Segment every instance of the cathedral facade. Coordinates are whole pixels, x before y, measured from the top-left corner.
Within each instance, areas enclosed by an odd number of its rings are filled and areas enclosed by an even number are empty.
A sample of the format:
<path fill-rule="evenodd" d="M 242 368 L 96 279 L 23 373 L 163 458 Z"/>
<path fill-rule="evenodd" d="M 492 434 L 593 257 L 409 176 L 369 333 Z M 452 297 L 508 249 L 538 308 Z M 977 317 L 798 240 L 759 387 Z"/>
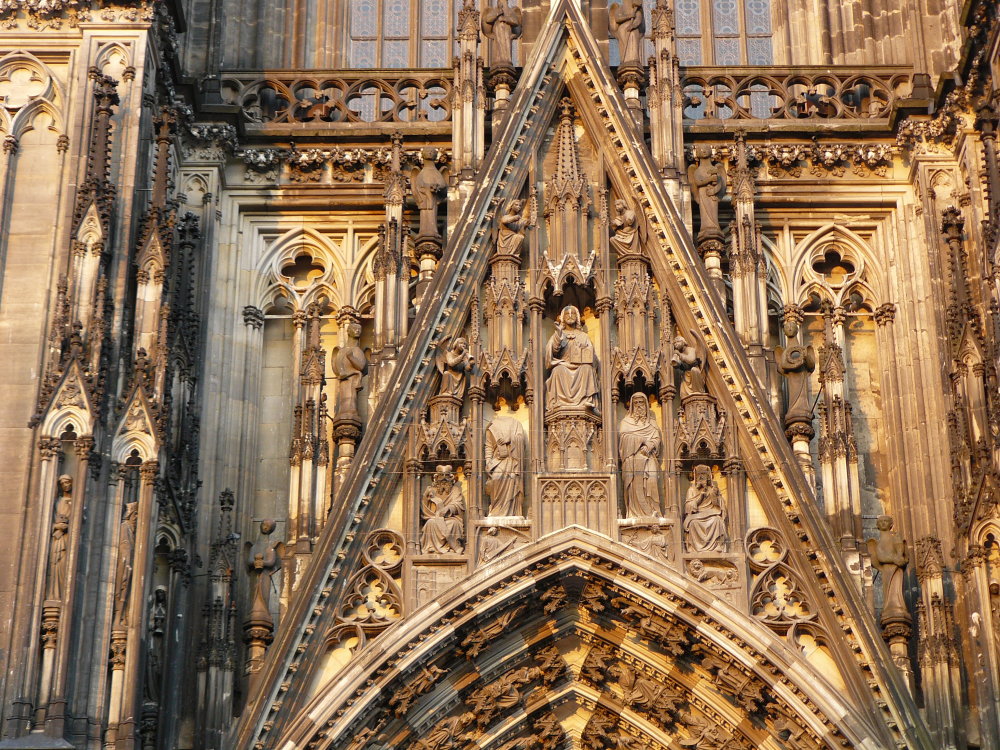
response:
<path fill-rule="evenodd" d="M 1000 749 L 1000 98 L 1000 7 L 990 0 L 242 0 L 0 0 L 0 519 L 10 536 L 0 550 L 0 748 L 106 750 L 635 750 Z"/>

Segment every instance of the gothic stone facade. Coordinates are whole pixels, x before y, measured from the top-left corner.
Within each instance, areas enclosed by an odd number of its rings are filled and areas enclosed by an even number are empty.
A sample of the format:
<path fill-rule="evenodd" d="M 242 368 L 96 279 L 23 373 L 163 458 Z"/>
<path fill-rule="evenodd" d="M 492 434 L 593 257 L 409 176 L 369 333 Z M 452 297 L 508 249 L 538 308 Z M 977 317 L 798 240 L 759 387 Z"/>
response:
<path fill-rule="evenodd" d="M 666 749 L 1000 748 L 1000 196 L 997 5 L 989 0 L 648 0 L 268 0 L 0 0 L 0 441 L 0 523 L 0 712 L 3 748 L 280 750 Z"/>

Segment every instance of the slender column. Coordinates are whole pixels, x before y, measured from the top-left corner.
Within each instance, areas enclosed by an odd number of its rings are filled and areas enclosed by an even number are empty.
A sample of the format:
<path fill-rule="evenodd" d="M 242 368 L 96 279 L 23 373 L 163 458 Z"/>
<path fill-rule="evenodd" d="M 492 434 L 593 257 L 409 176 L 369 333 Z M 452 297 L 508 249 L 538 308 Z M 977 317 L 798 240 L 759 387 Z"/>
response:
<path fill-rule="evenodd" d="M 74 481 L 73 504 L 70 520 L 69 545 L 67 551 L 66 574 L 66 592 L 61 606 L 60 625 L 61 632 L 56 652 L 55 668 L 46 720 L 46 734 L 51 737 L 60 738 L 64 737 L 67 705 L 67 678 L 70 671 L 69 666 L 74 657 L 70 651 L 77 585 L 75 573 L 78 568 L 85 507 L 87 499 L 87 485 L 89 461 L 94 445 L 93 437 L 86 435 L 77 438 L 73 445 L 77 461 Z"/>
<path fill-rule="evenodd" d="M 142 669 L 144 652 L 143 647 L 146 589 L 149 584 L 156 519 L 158 514 L 154 500 L 154 485 L 158 472 L 158 461 L 150 460 L 143 463 L 139 470 L 140 480 L 132 580 L 127 606 L 128 618 L 125 630 L 126 646 L 124 672 L 122 678 L 122 689 L 121 718 L 115 744 L 117 750 L 132 750 L 136 747 L 138 711 L 140 706 Z"/>
<path fill-rule="evenodd" d="M 43 543 L 39 544 L 36 578 L 36 589 L 42 597 L 40 630 L 41 644 L 41 670 L 36 705 L 36 723 L 44 721 L 50 696 L 52 676 L 56 655 L 62 601 L 48 601 L 45 596 L 47 563 L 50 553 L 51 535 L 49 531 L 53 514 L 53 498 L 56 491 L 56 474 L 61 443 L 58 438 L 43 437 L 38 440 L 40 463 L 39 494 L 37 506 L 46 522 L 41 525 L 44 530 Z M 67 571 L 67 583 L 70 578 Z"/>

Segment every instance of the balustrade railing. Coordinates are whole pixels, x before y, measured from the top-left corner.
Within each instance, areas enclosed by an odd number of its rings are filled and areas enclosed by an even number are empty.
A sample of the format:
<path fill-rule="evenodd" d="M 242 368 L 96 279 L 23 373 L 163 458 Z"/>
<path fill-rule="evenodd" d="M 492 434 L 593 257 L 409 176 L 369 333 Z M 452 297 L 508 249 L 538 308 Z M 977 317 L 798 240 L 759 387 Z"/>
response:
<path fill-rule="evenodd" d="M 840 67 L 770 67 L 687 67 L 682 70 L 682 87 L 684 94 L 684 117 L 688 120 L 733 120 L 886 119 L 895 101 L 910 96 L 912 84 L 912 68 L 876 66 L 863 69 Z"/>
<path fill-rule="evenodd" d="M 294 72 L 253 73 L 229 72 L 222 77 L 222 100 L 239 106 L 247 123 L 260 125 L 308 123 L 398 123 L 443 122 L 451 119 L 451 69 L 437 69 L 416 72 L 395 70 L 331 71 L 306 75 Z"/>

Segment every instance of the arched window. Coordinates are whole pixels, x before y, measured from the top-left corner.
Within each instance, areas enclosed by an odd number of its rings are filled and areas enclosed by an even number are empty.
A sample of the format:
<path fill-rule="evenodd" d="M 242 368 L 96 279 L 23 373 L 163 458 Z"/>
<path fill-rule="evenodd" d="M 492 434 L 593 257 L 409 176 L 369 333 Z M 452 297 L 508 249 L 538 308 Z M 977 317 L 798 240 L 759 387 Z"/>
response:
<path fill-rule="evenodd" d="M 771 9 L 771 0 L 676 0 L 676 30 L 678 57 L 682 65 L 768 65 L 773 63 Z"/>
<path fill-rule="evenodd" d="M 458 11 L 461 7 L 461 0 L 349 0 L 347 67 L 355 68 L 400 68 L 421 67 L 425 68 L 448 67 L 451 63 L 451 56 Z"/>

